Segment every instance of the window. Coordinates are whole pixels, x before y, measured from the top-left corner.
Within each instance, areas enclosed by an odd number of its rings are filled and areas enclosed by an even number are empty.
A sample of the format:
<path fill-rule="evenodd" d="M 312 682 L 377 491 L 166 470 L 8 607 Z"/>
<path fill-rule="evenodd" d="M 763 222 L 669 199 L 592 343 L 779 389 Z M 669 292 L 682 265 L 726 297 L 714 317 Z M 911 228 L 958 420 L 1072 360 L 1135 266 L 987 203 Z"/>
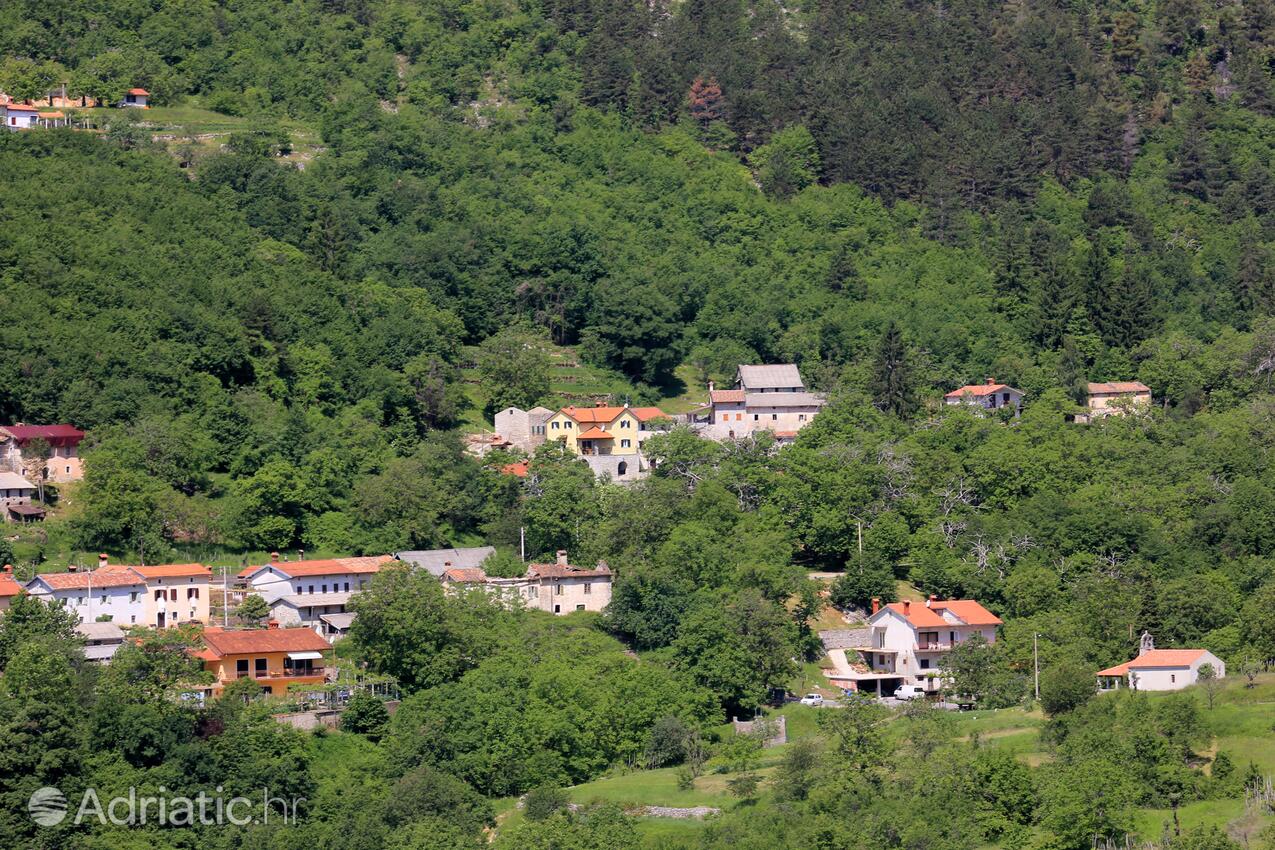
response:
<path fill-rule="evenodd" d="M 554 606 L 554 613 L 557 614 L 561 612 L 561 606 L 556 604 Z"/>
<path fill-rule="evenodd" d="M 759 421 L 760 417 L 759 414 L 754 414 L 754 421 Z"/>
<path fill-rule="evenodd" d="M 886 659 L 884 655 L 878 655 L 878 665 L 884 666 L 886 663 Z"/>
<path fill-rule="evenodd" d="M 557 422 L 553 422 L 552 425 L 552 429 L 554 430 L 558 430 L 560 425 L 561 424 Z"/>
<path fill-rule="evenodd" d="M 1176 676 L 1175 674 L 1171 674 L 1171 683 L 1175 683 L 1176 681 Z"/>
<path fill-rule="evenodd" d="M 187 595 L 187 599 L 199 599 L 199 588 L 188 588 Z"/>
<path fill-rule="evenodd" d="M 268 664 L 268 659 L 263 657 L 254 659 L 255 674 L 259 676 L 267 674 Z"/>
<path fill-rule="evenodd" d="M 249 669 L 249 663 L 247 659 L 240 659 L 236 661 L 236 673 L 238 677 L 243 677 L 248 675 Z"/>
<path fill-rule="evenodd" d="M 178 598 L 178 592 L 176 588 L 172 588 L 169 594 L 169 599 L 175 602 Z"/>
<path fill-rule="evenodd" d="M 956 633 L 953 631 L 949 631 L 949 643 L 954 644 L 957 642 L 956 637 Z"/>
<path fill-rule="evenodd" d="M 564 427 L 567 429 L 571 429 L 572 427 L 572 422 L 568 421 L 564 423 Z"/>
<path fill-rule="evenodd" d="M 772 421 L 776 421 L 778 417 L 777 414 L 778 413 L 772 413 Z"/>
<path fill-rule="evenodd" d="M 134 604 L 138 602 L 139 593 L 135 591 L 130 593 L 130 603 Z"/>
<path fill-rule="evenodd" d="M 326 584 L 322 584 L 321 587 L 321 592 L 326 594 L 328 591 L 328 585 Z"/>
<path fill-rule="evenodd" d="M 1002 405 L 1008 405 L 1010 402 L 1010 397 L 1009 393 L 1002 393 Z"/>
<path fill-rule="evenodd" d="M 583 586 L 583 593 L 587 595 L 591 593 L 591 583 L 586 582 Z"/>
<path fill-rule="evenodd" d="M 344 591 L 349 592 L 350 590 L 350 584 L 347 580 L 347 582 L 344 582 Z"/>
<path fill-rule="evenodd" d="M 798 420 L 802 422 L 806 421 L 806 415 L 804 414 L 799 414 L 798 416 Z"/>
<path fill-rule="evenodd" d="M 621 442 L 621 448 L 629 448 L 631 445 L 631 441 L 628 439 L 623 439 L 619 442 Z"/>
<path fill-rule="evenodd" d="M 106 594 L 102 594 L 100 598 L 100 603 L 104 605 L 108 604 L 108 597 Z"/>
<path fill-rule="evenodd" d="M 136 615 L 131 615 L 130 620 L 131 623 L 135 624 L 136 622 Z"/>
<path fill-rule="evenodd" d="M 555 595 L 563 595 L 564 591 L 564 586 L 560 583 L 555 583 Z"/>
<path fill-rule="evenodd" d="M 309 585 L 308 587 L 308 591 L 311 595 L 315 592 L 314 585 Z"/>
<path fill-rule="evenodd" d="M 583 604 L 577 604 L 576 609 L 578 611 L 584 611 L 585 609 L 585 605 Z"/>
<path fill-rule="evenodd" d="M 924 659 L 920 659 L 920 669 L 930 669 L 930 659 L 926 658 Z"/>
<path fill-rule="evenodd" d="M 631 424 L 629 420 L 621 420 L 619 424 L 619 428 L 625 428 L 625 429 L 629 428 Z"/>
<path fill-rule="evenodd" d="M 85 605 L 85 597 L 82 596 L 77 598 L 77 605 L 81 606 Z"/>
<path fill-rule="evenodd" d="M 528 598 L 538 598 L 538 587 L 534 585 L 528 586 Z"/>

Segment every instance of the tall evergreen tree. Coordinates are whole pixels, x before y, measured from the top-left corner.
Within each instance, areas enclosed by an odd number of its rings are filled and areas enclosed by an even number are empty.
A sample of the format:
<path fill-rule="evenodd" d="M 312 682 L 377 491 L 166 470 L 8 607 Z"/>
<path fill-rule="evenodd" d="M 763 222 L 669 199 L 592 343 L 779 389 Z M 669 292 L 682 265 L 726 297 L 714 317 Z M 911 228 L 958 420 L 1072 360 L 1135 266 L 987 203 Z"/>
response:
<path fill-rule="evenodd" d="M 896 323 L 891 322 L 882 335 L 874 365 L 871 389 L 874 401 L 879 408 L 901 417 L 910 415 L 916 408 L 911 369 L 908 361 L 906 345 Z"/>

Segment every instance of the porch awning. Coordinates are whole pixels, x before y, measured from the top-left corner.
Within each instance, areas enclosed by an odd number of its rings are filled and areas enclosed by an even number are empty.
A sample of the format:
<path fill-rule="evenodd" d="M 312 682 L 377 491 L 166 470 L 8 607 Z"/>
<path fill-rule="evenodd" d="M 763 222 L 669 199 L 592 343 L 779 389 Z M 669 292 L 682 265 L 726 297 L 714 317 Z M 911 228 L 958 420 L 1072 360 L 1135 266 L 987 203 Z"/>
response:
<path fill-rule="evenodd" d="M 297 652 L 289 652 L 286 657 L 291 660 L 318 660 L 323 658 L 323 653 L 316 651 L 301 651 Z"/>

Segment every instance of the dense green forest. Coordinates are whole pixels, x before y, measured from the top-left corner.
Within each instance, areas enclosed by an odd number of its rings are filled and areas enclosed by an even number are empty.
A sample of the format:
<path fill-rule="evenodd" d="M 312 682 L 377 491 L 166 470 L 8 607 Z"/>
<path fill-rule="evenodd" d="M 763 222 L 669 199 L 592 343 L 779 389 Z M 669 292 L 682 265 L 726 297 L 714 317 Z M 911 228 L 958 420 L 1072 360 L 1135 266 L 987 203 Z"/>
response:
<path fill-rule="evenodd" d="M 402 682 L 406 698 L 392 722 L 376 714 L 328 737 L 296 734 L 237 697 L 200 709 L 167 698 L 186 670 L 178 637 L 132 646 L 107 670 L 85 665 L 67 623 L 34 607 L 0 619 L 0 845 L 44 847 L 483 847 L 497 815 L 493 800 L 529 793 L 526 819 L 495 837 L 497 848 L 768 847 L 1086 850 L 1137 831 L 1136 811 L 1240 798 L 1269 727 L 1248 753 L 1209 750 L 1221 726 L 1200 697 L 1091 696 L 1094 670 L 1131 657 L 1145 628 L 1163 645 L 1203 645 L 1229 662 L 1234 679 L 1275 661 L 1275 12 L 1271 1 L 1072 4 L 823 0 L 804 4 L 302 0 L 0 3 L 0 90 L 34 100 L 52 88 L 109 100 L 140 84 L 160 107 L 198 105 L 241 120 L 240 129 L 199 156 L 175 156 L 131 109 L 91 115 L 101 132 L 41 131 L 0 136 L 0 421 L 71 422 L 88 430 L 85 475 L 44 530 L 76 549 L 163 560 L 196 547 L 369 553 L 525 537 L 532 556 L 567 548 L 576 564 L 606 559 L 618 576 L 607 614 L 561 622 L 442 594 L 432 581 L 389 570 L 361 603 L 350 653 Z M 848 608 L 906 589 L 977 598 L 1006 620 L 997 644 L 971 650 L 965 683 L 989 709 L 1029 700 L 1035 640 L 1043 670 L 1043 762 L 1010 758 L 923 709 L 893 718 L 855 702 L 785 752 L 758 790 L 752 755 L 718 724 L 764 705 L 772 685 L 795 687 L 818 654 L 819 599 L 809 569 L 840 571 L 831 600 Z M 597 481 L 583 465 L 543 448 L 521 481 L 463 453 L 459 433 L 498 403 L 552 403 L 542 349 L 556 345 L 614 376 L 626 399 L 657 404 L 751 362 L 793 362 L 832 402 L 790 448 L 761 439 L 718 446 L 678 429 L 647 444 L 658 472 L 630 488 Z M 25 799 L 40 785 L 210 787 L 229 774 L 313 801 L 300 829 L 35 830 Z M 703 762 L 730 776 L 741 803 L 693 839 L 650 837 L 616 807 L 565 809 L 557 789 L 625 769 Z M 1086 427 L 1066 421 L 1086 380 L 1137 379 L 1152 387 L 1154 409 Z M 943 391 L 990 375 L 1029 393 L 1015 422 L 940 406 Z M 314 129 L 323 148 L 302 167 L 288 158 L 285 120 Z M 1224 834 L 1139 835 L 1176 850 L 1228 850 Z"/>

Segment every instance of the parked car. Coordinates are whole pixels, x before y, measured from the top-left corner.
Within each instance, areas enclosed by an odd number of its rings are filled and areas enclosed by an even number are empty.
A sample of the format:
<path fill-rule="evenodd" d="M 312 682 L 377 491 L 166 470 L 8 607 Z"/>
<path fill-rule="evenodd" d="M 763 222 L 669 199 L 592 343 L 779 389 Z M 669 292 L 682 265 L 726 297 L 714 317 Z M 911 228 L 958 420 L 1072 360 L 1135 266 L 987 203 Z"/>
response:
<path fill-rule="evenodd" d="M 893 695 L 895 699 L 902 700 L 911 700 L 925 697 L 924 689 L 918 685 L 901 685 L 895 691 Z"/>
<path fill-rule="evenodd" d="M 817 693 L 808 693 L 800 699 L 800 703 L 803 705 L 818 707 L 822 705 L 824 701 L 823 696 Z"/>

